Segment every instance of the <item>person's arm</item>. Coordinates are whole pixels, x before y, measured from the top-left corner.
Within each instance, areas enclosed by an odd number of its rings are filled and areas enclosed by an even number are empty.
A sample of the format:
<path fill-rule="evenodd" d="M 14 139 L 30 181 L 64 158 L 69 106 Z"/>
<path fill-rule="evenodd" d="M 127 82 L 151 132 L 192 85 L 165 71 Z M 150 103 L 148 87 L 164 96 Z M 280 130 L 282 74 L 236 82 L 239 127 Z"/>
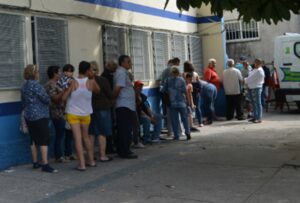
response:
<path fill-rule="evenodd" d="M 70 95 L 76 88 L 76 83 L 78 83 L 74 80 L 72 80 L 69 86 L 63 93 L 62 97 L 62 101 L 65 101 L 63 102 L 67 101 L 67 100 Z"/>
<path fill-rule="evenodd" d="M 188 105 L 193 108 L 194 108 L 193 98 L 192 95 L 192 90 L 193 92 L 192 87 L 191 85 L 188 85 L 187 92 L 187 97 Z"/>
<path fill-rule="evenodd" d="M 39 99 L 42 103 L 49 104 L 50 102 L 50 97 L 47 93 L 45 89 L 42 87 L 44 86 L 38 85 L 35 86 L 35 91 Z"/>
<path fill-rule="evenodd" d="M 91 84 L 91 89 L 92 87 L 91 91 L 96 94 L 100 92 L 100 87 L 96 81 L 95 79 L 92 79 L 90 80 Z"/>
<path fill-rule="evenodd" d="M 204 73 L 204 80 L 209 82 L 211 79 L 211 71 L 207 68 Z"/>

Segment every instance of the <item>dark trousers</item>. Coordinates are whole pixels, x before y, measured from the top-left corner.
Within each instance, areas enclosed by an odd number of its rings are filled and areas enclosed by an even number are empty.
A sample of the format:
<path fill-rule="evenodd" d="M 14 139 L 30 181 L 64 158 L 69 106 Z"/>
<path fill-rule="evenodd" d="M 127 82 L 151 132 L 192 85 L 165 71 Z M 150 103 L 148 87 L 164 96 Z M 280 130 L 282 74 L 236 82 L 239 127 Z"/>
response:
<path fill-rule="evenodd" d="M 132 140 L 132 136 L 133 122 L 135 114 L 135 111 L 130 110 L 129 108 L 124 107 L 120 107 L 116 109 L 117 132 L 117 152 L 120 157 L 125 157 L 129 155 L 130 155 L 131 151 L 130 152 L 130 147 Z"/>
<path fill-rule="evenodd" d="M 229 120 L 234 118 L 234 112 L 236 112 L 236 115 L 238 119 L 241 118 L 243 118 L 242 100 L 242 98 L 241 93 L 237 95 L 226 95 L 226 118 Z"/>
<path fill-rule="evenodd" d="M 72 130 L 66 129 L 65 130 L 65 156 L 69 156 L 69 158 L 72 154 L 73 150 L 73 135 Z"/>
<path fill-rule="evenodd" d="M 55 129 L 55 145 L 54 143 L 55 151 L 55 158 L 58 159 L 62 157 L 63 155 L 63 147 L 62 145 L 64 140 L 65 132 L 65 120 L 63 118 L 59 118 L 57 119 L 52 119 L 53 124 Z"/>

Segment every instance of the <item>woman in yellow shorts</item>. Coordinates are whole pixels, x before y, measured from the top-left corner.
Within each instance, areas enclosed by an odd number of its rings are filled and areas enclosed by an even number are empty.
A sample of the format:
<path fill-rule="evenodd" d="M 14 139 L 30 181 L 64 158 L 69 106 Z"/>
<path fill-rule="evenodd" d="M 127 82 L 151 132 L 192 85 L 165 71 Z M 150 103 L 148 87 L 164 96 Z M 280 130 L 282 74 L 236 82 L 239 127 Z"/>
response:
<path fill-rule="evenodd" d="M 79 77 L 72 81 L 68 89 L 64 93 L 63 100 L 67 101 L 66 110 L 67 116 L 67 120 L 71 126 L 74 138 L 77 155 L 79 161 L 79 165 L 76 169 L 80 171 L 86 171 L 86 166 L 95 167 L 96 165 L 90 140 L 88 134 L 88 128 L 91 120 L 90 115 L 93 113 L 91 99 L 92 101 L 92 92 L 98 93 L 100 89 L 95 80 L 89 78 L 93 75 L 90 63 L 83 61 L 79 65 Z M 87 149 L 88 161 L 86 165 L 84 158 L 83 151 L 82 138 Z"/>

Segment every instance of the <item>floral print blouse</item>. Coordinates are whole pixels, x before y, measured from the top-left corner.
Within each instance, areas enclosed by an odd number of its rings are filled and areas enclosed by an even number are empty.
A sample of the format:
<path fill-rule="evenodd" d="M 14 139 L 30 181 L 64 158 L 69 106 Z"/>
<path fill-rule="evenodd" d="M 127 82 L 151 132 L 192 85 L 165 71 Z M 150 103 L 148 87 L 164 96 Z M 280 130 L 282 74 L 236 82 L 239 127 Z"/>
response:
<path fill-rule="evenodd" d="M 35 80 L 27 80 L 24 84 L 21 90 L 22 108 L 23 106 L 25 120 L 34 121 L 44 118 L 49 118 L 49 110 L 50 98 L 41 84 L 40 84 Z"/>

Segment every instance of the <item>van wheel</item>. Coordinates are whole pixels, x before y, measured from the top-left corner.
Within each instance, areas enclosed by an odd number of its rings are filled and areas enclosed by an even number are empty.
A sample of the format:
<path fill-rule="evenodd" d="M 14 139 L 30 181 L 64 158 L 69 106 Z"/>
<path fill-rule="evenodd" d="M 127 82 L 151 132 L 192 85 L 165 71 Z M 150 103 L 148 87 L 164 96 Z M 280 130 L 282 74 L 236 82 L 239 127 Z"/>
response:
<path fill-rule="evenodd" d="M 300 110 L 300 101 L 297 101 L 296 104 L 299 110 Z"/>

